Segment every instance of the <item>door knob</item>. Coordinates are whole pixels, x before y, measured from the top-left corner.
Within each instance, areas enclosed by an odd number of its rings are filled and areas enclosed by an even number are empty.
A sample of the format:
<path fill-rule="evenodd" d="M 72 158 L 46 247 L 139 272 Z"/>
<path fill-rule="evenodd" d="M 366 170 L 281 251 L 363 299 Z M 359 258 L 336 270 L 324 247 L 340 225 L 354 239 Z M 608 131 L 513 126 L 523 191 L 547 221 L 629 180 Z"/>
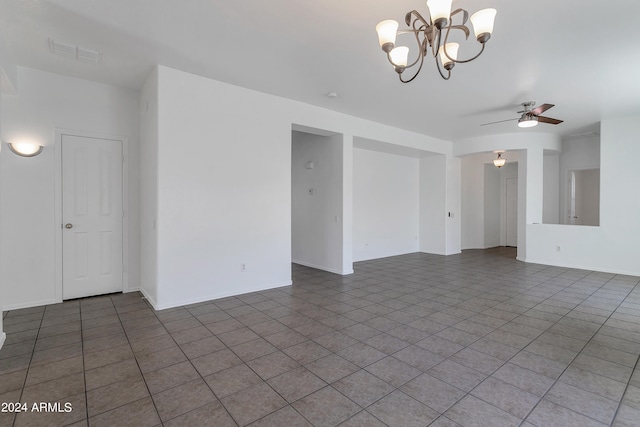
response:
<path fill-rule="evenodd" d="M 70 229 L 74 227 L 73 226 L 71 223 L 67 223 L 65 226 L 66 229 Z"/>

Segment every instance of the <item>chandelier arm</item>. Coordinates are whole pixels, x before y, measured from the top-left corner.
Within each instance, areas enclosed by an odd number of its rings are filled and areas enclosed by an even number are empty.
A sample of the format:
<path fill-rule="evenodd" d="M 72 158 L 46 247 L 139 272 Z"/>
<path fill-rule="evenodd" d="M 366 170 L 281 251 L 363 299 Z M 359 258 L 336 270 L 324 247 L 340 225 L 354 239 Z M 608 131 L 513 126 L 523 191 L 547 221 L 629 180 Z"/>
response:
<path fill-rule="evenodd" d="M 419 56 L 420 62 L 419 66 L 414 74 L 411 78 L 407 80 L 403 80 L 402 75 L 403 74 L 398 74 L 399 78 L 402 83 L 409 83 L 415 79 L 417 77 L 421 70 L 424 62 L 424 57 L 425 56 L 421 55 Z"/>
<path fill-rule="evenodd" d="M 442 71 L 440 64 L 440 61 L 438 57 L 435 58 L 437 68 L 441 76 L 444 80 L 449 80 L 451 75 L 451 70 L 447 70 L 447 74 L 446 77 Z"/>
<path fill-rule="evenodd" d="M 437 59 L 437 54 L 438 54 L 441 42 L 441 30 L 439 30 L 434 26 L 432 26 L 432 32 L 433 30 L 432 38 L 433 42 L 431 44 L 432 52 L 432 56 Z"/>
<path fill-rule="evenodd" d="M 479 57 L 483 52 L 485 48 L 486 43 L 482 43 L 482 47 L 479 53 L 472 57 L 468 59 L 464 60 L 453 60 L 453 62 L 458 63 L 467 63 L 472 61 Z M 445 49 L 445 55 L 446 53 L 446 47 Z"/>
<path fill-rule="evenodd" d="M 421 22 L 428 27 L 429 25 L 430 27 L 430 21 L 425 20 L 420 13 L 415 10 L 412 10 L 405 15 L 405 22 L 407 26 L 414 26 L 412 23 L 411 16 L 413 16 L 414 17 L 413 22 L 415 24 L 416 20 Z"/>

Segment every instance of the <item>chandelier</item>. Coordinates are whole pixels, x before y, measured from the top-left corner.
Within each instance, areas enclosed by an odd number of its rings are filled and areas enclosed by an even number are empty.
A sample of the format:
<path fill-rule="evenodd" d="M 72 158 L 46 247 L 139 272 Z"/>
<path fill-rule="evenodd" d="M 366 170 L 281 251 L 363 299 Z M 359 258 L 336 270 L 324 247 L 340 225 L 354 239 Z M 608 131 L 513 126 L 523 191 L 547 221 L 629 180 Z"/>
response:
<path fill-rule="evenodd" d="M 427 4 L 430 14 L 430 20 L 425 19 L 415 10 L 408 12 L 405 17 L 405 22 L 410 29 L 398 31 L 398 22 L 393 20 L 386 20 L 379 23 L 376 27 L 381 48 L 387 54 L 387 58 L 398 74 L 401 82 L 406 83 L 411 82 L 420 73 L 425 58 L 430 52 L 436 63 L 437 68 L 443 79 L 448 80 L 456 63 L 464 63 L 472 61 L 482 54 L 486 43 L 491 37 L 496 13 L 496 9 L 484 9 L 477 12 L 469 18 L 473 26 L 476 39 L 482 46 L 478 54 L 468 59 L 458 60 L 459 43 L 448 42 L 450 30 L 459 30 L 465 34 L 465 40 L 469 37 L 470 31 L 466 24 L 469 19 L 468 11 L 459 8 L 451 12 L 451 6 L 452 0 L 427 0 Z M 418 56 L 412 63 L 408 63 L 409 48 L 405 46 L 395 46 L 396 36 L 401 34 L 413 34 L 418 46 Z M 417 69 L 411 78 L 403 79 L 403 72 L 407 69 L 417 65 Z M 453 25 L 453 17 L 461 14 L 461 23 Z"/>

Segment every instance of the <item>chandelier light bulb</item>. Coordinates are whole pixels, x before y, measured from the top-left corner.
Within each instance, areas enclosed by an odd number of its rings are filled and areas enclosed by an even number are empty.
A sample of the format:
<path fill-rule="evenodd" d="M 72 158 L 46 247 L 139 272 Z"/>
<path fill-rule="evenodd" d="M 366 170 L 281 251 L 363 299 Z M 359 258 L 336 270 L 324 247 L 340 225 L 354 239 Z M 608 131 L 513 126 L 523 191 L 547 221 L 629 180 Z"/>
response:
<path fill-rule="evenodd" d="M 427 6 L 429 10 L 432 23 L 439 29 L 447 25 L 447 23 L 450 17 L 451 11 L 452 0 L 427 0 Z"/>
<path fill-rule="evenodd" d="M 405 68 L 408 63 L 408 58 L 409 48 L 405 46 L 398 46 L 389 52 L 389 54 L 391 61 L 394 66 L 399 67 Z"/>
<path fill-rule="evenodd" d="M 446 70 L 450 70 L 454 67 L 455 63 L 454 61 L 457 60 L 459 45 L 458 43 L 448 43 L 445 45 L 440 47 L 440 59 L 443 65 Z"/>
<path fill-rule="evenodd" d="M 393 48 L 395 44 L 398 26 L 398 22 L 394 20 L 384 20 L 377 24 L 376 29 L 378 35 L 380 47 L 386 52 L 389 52 Z"/>
<path fill-rule="evenodd" d="M 470 21 L 472 22 L 476 38 L 480 43 L 484 43 L 490 38 L 493 31 L 494 24 L 495 18 L 497 12 L 496 9 L 488 8 L 479 11 L 475 13 L 470 17 Z"/>

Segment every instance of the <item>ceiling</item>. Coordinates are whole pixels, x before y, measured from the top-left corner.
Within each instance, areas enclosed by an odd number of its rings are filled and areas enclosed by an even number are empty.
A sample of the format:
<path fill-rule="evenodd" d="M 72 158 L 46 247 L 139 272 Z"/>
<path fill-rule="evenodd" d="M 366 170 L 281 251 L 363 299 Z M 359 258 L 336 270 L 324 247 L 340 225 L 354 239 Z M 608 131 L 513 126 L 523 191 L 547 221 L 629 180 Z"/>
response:
<path fill-rule="evenodd" d="M 403 20 L 406 12 L 415 9 L 427 16 L 424 0 L 268 0 L 0 0 L 0 32 L 8 41 L 19 65 L 138 90 L 156 63 L 203 76 L 452 141 L 482 135 L 518 132 L 555 132 L 565 137 L 595 130 L 602 119 L 640 113 L 640 33 L 635 22 L 640 16 L 640 2 L 627 0 L 591 0 L 454 0 L 454 7 L 463 7 L 471 13 L 488 6 L 498 9 L 494 31 L 483 55 L 469 64 L 457 64 L 449 81 L 442 80 L 430 58 L 414 82 L 402 85 L 378 45 L 374 26 L 383 19 Z M 479 124 L 518 117 L 519 103 L 530 100 L 557 105 L 543 115 L 565 120 L 561 125 L 542 125 L 526 130 L 517 129 L 516 121 L 485 126 Z M 49 48 L 49 38 L 102 52 L 100 64 L 88 64 L 53 55 Z M 472 36 L 461 48 L 461 55 L 471 55 L 479 46 Z M 337 92 L 338 98 L 326 97 L 327 92 Z M 609 16 L 603 24 L 603 12 Z"/>

